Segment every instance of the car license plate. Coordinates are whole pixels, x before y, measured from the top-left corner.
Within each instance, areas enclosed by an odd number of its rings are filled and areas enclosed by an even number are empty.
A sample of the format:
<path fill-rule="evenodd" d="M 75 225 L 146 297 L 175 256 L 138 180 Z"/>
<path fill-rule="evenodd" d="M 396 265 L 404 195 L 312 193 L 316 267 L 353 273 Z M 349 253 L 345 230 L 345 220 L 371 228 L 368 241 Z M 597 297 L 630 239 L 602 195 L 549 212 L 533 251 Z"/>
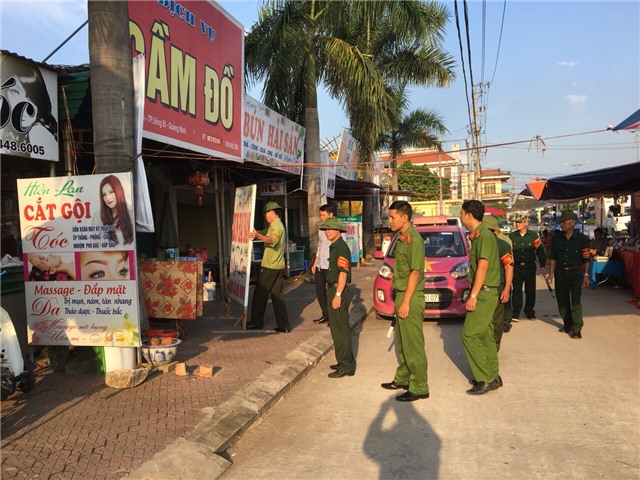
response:
<path fill-rule="evenodd" d="M 425 294 L 425 302 L 432 303 L 440 302 L 439 301 L 439 294 Z"/>

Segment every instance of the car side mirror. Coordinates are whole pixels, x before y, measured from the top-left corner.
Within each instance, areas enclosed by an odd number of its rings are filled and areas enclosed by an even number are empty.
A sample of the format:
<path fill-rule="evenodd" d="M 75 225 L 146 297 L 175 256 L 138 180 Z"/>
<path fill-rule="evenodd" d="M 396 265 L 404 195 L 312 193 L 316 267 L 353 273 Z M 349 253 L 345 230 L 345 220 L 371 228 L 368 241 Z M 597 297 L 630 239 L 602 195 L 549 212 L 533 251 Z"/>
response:
<path fill-rule="evenodd" d="M 377 250 L 373 255 L 373 257 L 374 259 L 383 260 L 384 258 L 383 252 L 381 250 Z"/>

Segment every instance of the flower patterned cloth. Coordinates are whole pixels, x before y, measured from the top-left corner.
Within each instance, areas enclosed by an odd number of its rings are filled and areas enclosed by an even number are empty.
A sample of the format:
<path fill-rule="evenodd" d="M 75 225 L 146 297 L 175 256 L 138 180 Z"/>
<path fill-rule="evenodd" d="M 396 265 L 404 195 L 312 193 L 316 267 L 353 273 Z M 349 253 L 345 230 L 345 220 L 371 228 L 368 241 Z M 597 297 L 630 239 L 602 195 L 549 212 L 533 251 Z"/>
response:
<path fill-rule="evenodd" d="M 141 260 L 139 270 L 146 309 L 151 318 L 160 318 L 194 320 L 203 314 L 203 261 L 175 261 Z"/>

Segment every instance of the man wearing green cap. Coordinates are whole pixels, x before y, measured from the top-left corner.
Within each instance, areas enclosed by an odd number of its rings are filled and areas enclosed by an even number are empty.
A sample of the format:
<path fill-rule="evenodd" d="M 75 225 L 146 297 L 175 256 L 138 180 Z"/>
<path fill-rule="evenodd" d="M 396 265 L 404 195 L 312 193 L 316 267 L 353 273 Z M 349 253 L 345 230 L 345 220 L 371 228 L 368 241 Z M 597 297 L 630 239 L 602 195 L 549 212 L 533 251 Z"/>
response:
<path fill-rule="evenodd" d="M 496 350 L 499 352 L 503 331 L 509 331 L 504 328 L 505 316 L 505 309 L 509 311 L 509 318 L 511 318 L 511 314 L 509 309 L 504 307 L 509 304 L 513 274 L 513 258 L 510 240 L 500 232 L 500 226 L 496 217 L 489 215 L 485 215 L 482 222 L 496 237 L 500 260 L 502 267 L 500 271 L 500 285 L 498 289 L 499 296 L 496 308 L 493 315 L 494 337 L 496 344 Z"/>
<path fill-rule="evenodd" d="M 349 314 L 348 310 L 351 299 L 351 295 L 348 285 L 351 281 L 351 253 L 349 247 L 340 234 L 346 230 L 339 219 L 332 217 L 326 219 L 320 227 L 330 244 L 328 268 L 326 272 L 327 302 L 330 329 L 334 345 L 334 350 L 337 363 L 329 367 L 334 371 L 327 375 L 331 378 L 340 378 L 346 376 L 351 376 L 355 375 L 356 365 L 352 345 L 352 334 L 349 322 Z"/>
<path fill-rule="evenodd" d="M 477 200 L 466 200 L 462 205 L 460 216 L 463 225 L 469 229 L 471 244 L 468 280 L 471 286 L 471 291 L 465 304 L 467 312 L 462 331 L 462 340 L 474 379 L 470 380 L 474 386 L 466 392 L 470 395 L 481 395 L 501 387 L 502 380 L 499 374 L 499 365 L 495 339 L 493 333 L 493 317 L 498 301 L 498 290 L 500 283 L 500 262 L 496 238 L 482 223 L 484 212 L 484 204 Z"/>
<path fill-rule="evenodd" d="M 536 282 L 536 275 L 537 267 L 535 261 L 537 256 L 542 273 L 545 274 L 546 257 L 543 244 L 537 233 L 527 229 L 529 222 L 528 216 L 522 215 L 516 218 L 516 231 L 510 233 L 509 237 L 513 243 L 514 271 L 512 301 L 512 316 L 514 320 L 518 321 L 523 305 L 523 284 L 525 293 L 524 312 L 528 319 L 535 318 Z M 512 325 L 509 321 L 508 328 Z"/>
<path fill-rule="evenodd" d="M 390 390 L 405 389 L 405 393 L 396 397 L 397 401 L 408 402 L 429 398 L 427 367 L 423 328 L 425 302 L 424 287 L 425 249 L 423 239 L 411 223 L 412 213 L 412 206 L 407 201 L 395 201 L 389 207 L 389 223 L 392 230 L 396 232 L 395 259 L 392 285 L 395 292 L 395 337 L 399 362 L 393 381 L 381 384 L 382 388 Z"/>
<path fill-rule="evenodd" d="M 283 283 L 285 265 L 284 254 L 285 233 L 284 226 L 276 210 L 283 208 L 275 202 L 271 201 L 264 206 L 263 211 L 265 218 L 269 225 L 266 230 L 249 232 L 249 239 L 262 241 L 265 245 L 261 266 L 252 301 L 251 320 L 246 326 L 247 329 L 262 329 L 264 325 L 264 315 L 268 298 L 270 294 L 276 319 L 277 327 L 273 330 L 277 332 L 288 333 L 291 329 L 284 300 Z"/>
<path fill-rule="evenodd" d="M 575 213 L 568 211 L 563 211 L 559 220 L 562 232 L 554 235 L 551 244 L 549 274 L 546 281 L 551 285 L 555 274 L 556 287 L 556 298 L 560 315 L 564 324 L 558 331 L 566 333 L 573 339 L 581 339 L 583 323 L 581 296 L 582 287 L 589 285 L 589 240 L 587 236 L 573 229 L 578 217 Z"/>

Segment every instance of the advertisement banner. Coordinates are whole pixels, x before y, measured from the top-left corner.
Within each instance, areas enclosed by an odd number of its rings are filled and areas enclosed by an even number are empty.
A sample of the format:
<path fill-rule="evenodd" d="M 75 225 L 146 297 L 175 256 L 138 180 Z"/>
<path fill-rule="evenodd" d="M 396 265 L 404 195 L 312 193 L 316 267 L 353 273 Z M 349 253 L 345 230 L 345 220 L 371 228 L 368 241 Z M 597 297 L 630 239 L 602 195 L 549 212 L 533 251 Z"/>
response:
<path fill-rule="evenodd" d="M 248 235 L 253 228 L 254 223 L 257 186 L 253 185 L 237 188 L 235 195 L 232 234 L 228 291 L 231 298 L 244 306 L 248 306 L 248 297 L 253 246 L 253 242 Z"/>
<path fill-rule="evenodd" d="M 326 195 L 327 198 L 335 198 L 335 190 L 336 168 L 336 163 L 332 160 L 327 151 L 321 151 L 322 175 L 322 182 L 321 193 Z"/>
<path fill-rule="evenodd" d="M 244 159 L 282 170 L 297 175 L 301 175 L 304 158 L 305 128 L 286 118 L 245 94 L 244 99 L 243 152 Z"/>
<path fill-rule="evenodd" d="M 362 224 L 362 218 L 359 214 L 358 216 L 344 217 L 338 217 L 342 222 L 346 230 L 343 236 L 351 251 L 351 259 L 352 263 L 358 263 L 360 258 L 363 257 L 363 247 Z"/>
<path fill-rule="evenodd" d="M 338 150 L 336 175 L 337 175 L 348 180 L 358 180 L 358 142 L 345 130 L 343 130 Z"/>
<path fill-rule="evenodd" d="M 286 188 L 284 179 L 280 178 L 274 179 L 264 179 L 260 180 L 259 184 L 260 196 L 281 196 L 286 194 L 285 188 Z"/>
<path fill-rule="evenodd" d="M 28 341 L 32 345 L 136 346 L 140 344 L 136 274 L 135 227 L 132 204 L 132 175 L 128 173 L 21 179 L 17 180 L 24 267 Z"/>
<path fill-rule="evenodd" d="M 58 79 L 56 73 L 8 55 L 0 53 L 0 154 L 52 161 L 59 161 L 58 134 Z"/>
<path fill-rule="evenodd" d="M 242 115 L 244 64 L 244 44 L 243 27 L 220 6 L 208 1 L 183 0 L 179 3 L 171 0 L 144 1 L 132 0 L 128 2 L 132 55 L 146 54 L 146 97 L 144 113 L 144 137 L 221 158 L 242 162 Z"/>

